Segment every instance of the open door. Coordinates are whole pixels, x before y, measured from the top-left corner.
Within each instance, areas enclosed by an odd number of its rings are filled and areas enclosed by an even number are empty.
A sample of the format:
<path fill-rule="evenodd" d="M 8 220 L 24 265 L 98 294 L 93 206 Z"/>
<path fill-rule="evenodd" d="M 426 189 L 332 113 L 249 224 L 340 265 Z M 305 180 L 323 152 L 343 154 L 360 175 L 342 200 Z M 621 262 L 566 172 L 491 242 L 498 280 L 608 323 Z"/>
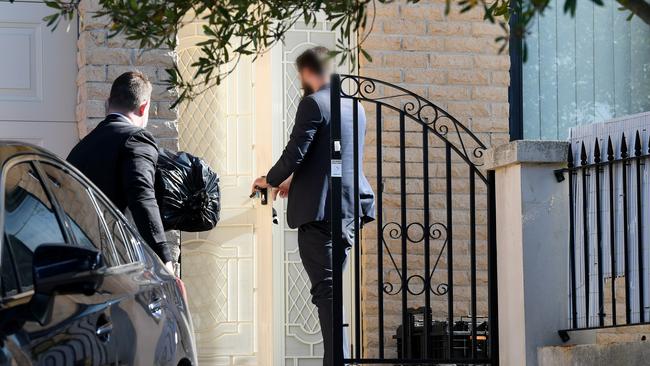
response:
<path fill-rule="evenodd" d="M 259 107 L 256 101 L 256 78 L 263 61 L 253 63 L 251 58 L 243 58 L 235 70 L 221 85 L 207 90 L 194 100 L 181 106 L 179 126 L 179 148 L 203 158 L 220 176 L 222 198 L 221 219 L 215 230 L 199 233 L 181 233 L 181 276 L 187 287 L 189 305 L 195 330 L 200 365 L 232 365 L 236 364 L 271 365 L 271 352 L 264 346 L 272 341 L 263 329 L 271 320 L 262 318 L 271 285 L 258 282 L 271 278 L 270 267 L 264 265 L 262 258 L 270 258 L 271 238 L 271 206 L 261 206 L 259 201 L 249 198 L 251 181 L 258 176 L 258 156 L 270 156 L 270 141 L 267 137 L 269 147 L 264 147 L 265 138 L 259 138 L 264 126 L 258 129 L 256 115 Z M 199 57 L 200 51 L 195 44 L 205 38 L 199 23 L 193 23 L 186 26 L 180 33 L 179 59 L 181 71 L 192 77 L 192 63 Z"/>
<path fill-rule="evenodd" d="M 278 213 L 279 225 L 273 226 L 273 279 L 274 293 L 282 295 L 273 297 L 274 320 L 274 365 L 300 366 L 307 365 L 322 366 L 323 345 L 317 310 L 311 301 L 310 288 L 310 281 L 303 267 L 298 251 L 297 230 L 289 228 L 286 222 L 286 200 L 279 200 L 273 204 Z M 286 35 L 283 43 L 276 46 L 271 53 L 273 109 L 273 163 L 279 158 L 292 130 L 297 107 L 303 95 L 294 60 L 306 49 L 316 46 L 324 46 L 334 51 L 338 32 L 331 31 L 328 22 L 320 21 L 313 27 L 298 22 Z M 345 63 L 335 71 L 342 73 L 350 73 L 350 67 Z M 344 283 L 351 284 L 351 270 L 344 273 L 347 278 Z M 350 297 L 346 295 L 346 308 L 350 309 Z M 344 294 L 352 294 L 346 290 Z"/>

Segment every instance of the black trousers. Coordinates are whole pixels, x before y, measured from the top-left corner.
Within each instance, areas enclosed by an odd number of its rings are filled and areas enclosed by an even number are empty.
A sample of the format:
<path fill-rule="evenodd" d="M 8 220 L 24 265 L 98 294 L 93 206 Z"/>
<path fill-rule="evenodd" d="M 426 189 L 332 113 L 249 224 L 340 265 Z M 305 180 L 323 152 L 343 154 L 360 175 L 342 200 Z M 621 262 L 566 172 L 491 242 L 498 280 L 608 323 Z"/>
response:
<path fill-rule="evenodd" d="M 326 221 L 319 221 L 300 225 L 298 232 L 298 240 L 300 257 L 311 283 L 312 302 L 317 306 L 324 346 L 323 366 L 332 366 L 332 339 L 333 321 L 332 316 L 333 296 L 332 261 L 333 255 L 332 236 L 330 223 Z M 343 258 L 342 269 L 347 257 L 347 248 L 345 248 Z M 348 348 L 342 343 L 343 350 L 346 354 Z M 344 343 L 346 343 L 344 334 Z"/>

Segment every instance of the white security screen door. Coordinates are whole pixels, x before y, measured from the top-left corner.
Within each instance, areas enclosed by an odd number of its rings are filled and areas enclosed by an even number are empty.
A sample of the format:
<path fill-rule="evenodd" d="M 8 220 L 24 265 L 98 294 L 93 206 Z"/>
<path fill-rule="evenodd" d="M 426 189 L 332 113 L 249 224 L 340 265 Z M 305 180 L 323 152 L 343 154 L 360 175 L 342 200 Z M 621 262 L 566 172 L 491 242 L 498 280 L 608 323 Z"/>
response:
<path fill-rule="evenodd" d="M 275 322 L 274 327 L 275 340 L 274 365 L 301 366 L 322 366 L 323 345 L 317 310 L 311 301 L 309 278 L 304 270 L 298 251 L 297 231 L 286 226 L 286 200 L 278 200 L 274 205 L 278 212 L 279 224 L 274 227 L 273 238 L 274 258 L 273 262 L 274 276 L 274 293 L 283 295 L 274 297 Z M 316 46 L 323 46 L 335 50 L 337 34 L 329 29 L 327 22 L 318 22 L 316 26 L 307 26 L 303 23 L 298 23 L 285 36 L 284 43 L 274 48 L 272 53 L 273 93 L 274 114 L 273 119 L 273 150 L 274 162 L 279 157 L 289 138 L 294 122 L 297 107 L 302 97 L 301 86 L 295 66 L 295 59 L 306 49 Z M 349 69 L 346 64 L 343 71 L 340 67 L 338 72 L 347 73 Z"/>
<path fill-rule="evenodd" d="M 250 58 L 241 59 L 235 71 L 226 78 L 221 85 L 209 89 L 193 100 L 181 106 L 179 126 L 179 148 L 203 158 L 220 177 L 221 197 L 221 218 L 217 227 L 210 231 L 198 233 L 181 233 L 181 276 L 187 287 L 189 305 L 195 332 L 200 366 L 235 365 L 262 365 L 258 353 L 256 274 L 257 240 L 261 229 L 256 220 L 256 208 L 253 200 L 249 198 L 250 186 L 254 176 L 255 157 L 253 148 L 255 139 L 254 102 L 254 67 Z M 196 43 L 205 39 L 200 23 L 193 23 L 186 26 L 180 33 L 179 65 L 185 76 L 192 78 L 194 70 L 190 65 L 197 60 L 201 53 Z M 268 240 L 260 245 L 269 245 Z"/>
<path fill-rule="evenodd" d="M 0 60 L 0 139 L 20 140 L 44 147 L 64 157 L 79 139 L 75 115 L 77 66 L 76 62 L 77 23 L 74 19 L 70 25 L 63 21 L 53 33 L 43 21 L 43 17 L 55 12 L 40 2 L 0 2 L 0 49 L 2 53 Z"/>

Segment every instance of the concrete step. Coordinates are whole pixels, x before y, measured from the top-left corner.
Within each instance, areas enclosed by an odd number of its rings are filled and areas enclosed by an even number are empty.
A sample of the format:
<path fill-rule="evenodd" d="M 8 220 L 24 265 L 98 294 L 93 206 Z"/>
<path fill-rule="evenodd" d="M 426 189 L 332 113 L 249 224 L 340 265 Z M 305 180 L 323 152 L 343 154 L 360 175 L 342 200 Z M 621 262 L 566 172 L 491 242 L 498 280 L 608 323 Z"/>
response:
<path fill-rule="evenodd" d="M 636 342 L 622 342 L 599 344 L 575 345 L 544 347 L 538 349 L 538 366 L 635 366 L 650 365 L 650 342 Z"/>

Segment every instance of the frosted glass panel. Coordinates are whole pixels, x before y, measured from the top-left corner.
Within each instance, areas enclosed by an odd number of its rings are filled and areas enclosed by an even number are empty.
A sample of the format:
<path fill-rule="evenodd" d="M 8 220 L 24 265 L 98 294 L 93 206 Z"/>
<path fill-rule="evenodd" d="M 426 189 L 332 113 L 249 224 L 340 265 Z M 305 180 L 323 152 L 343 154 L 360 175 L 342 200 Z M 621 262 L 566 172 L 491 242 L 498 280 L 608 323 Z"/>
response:
<path fill-rule="evenodd" d="M 650 26 L 635 17 L 630 21 L 626 20 L 628 13 L 619 11 L 615 2 L 607 2 L 605 6 L 598 6 L 589 1 L 578 1 L 575 19 L 562 11 L 563 0 L 551 2 L 550 9 L 533 21 L 527 41 L 527 60 L 523 66 L 523 93 L 524 139 L 567 139 L 569 127 L 601 121 L 650 110 Z"/>

